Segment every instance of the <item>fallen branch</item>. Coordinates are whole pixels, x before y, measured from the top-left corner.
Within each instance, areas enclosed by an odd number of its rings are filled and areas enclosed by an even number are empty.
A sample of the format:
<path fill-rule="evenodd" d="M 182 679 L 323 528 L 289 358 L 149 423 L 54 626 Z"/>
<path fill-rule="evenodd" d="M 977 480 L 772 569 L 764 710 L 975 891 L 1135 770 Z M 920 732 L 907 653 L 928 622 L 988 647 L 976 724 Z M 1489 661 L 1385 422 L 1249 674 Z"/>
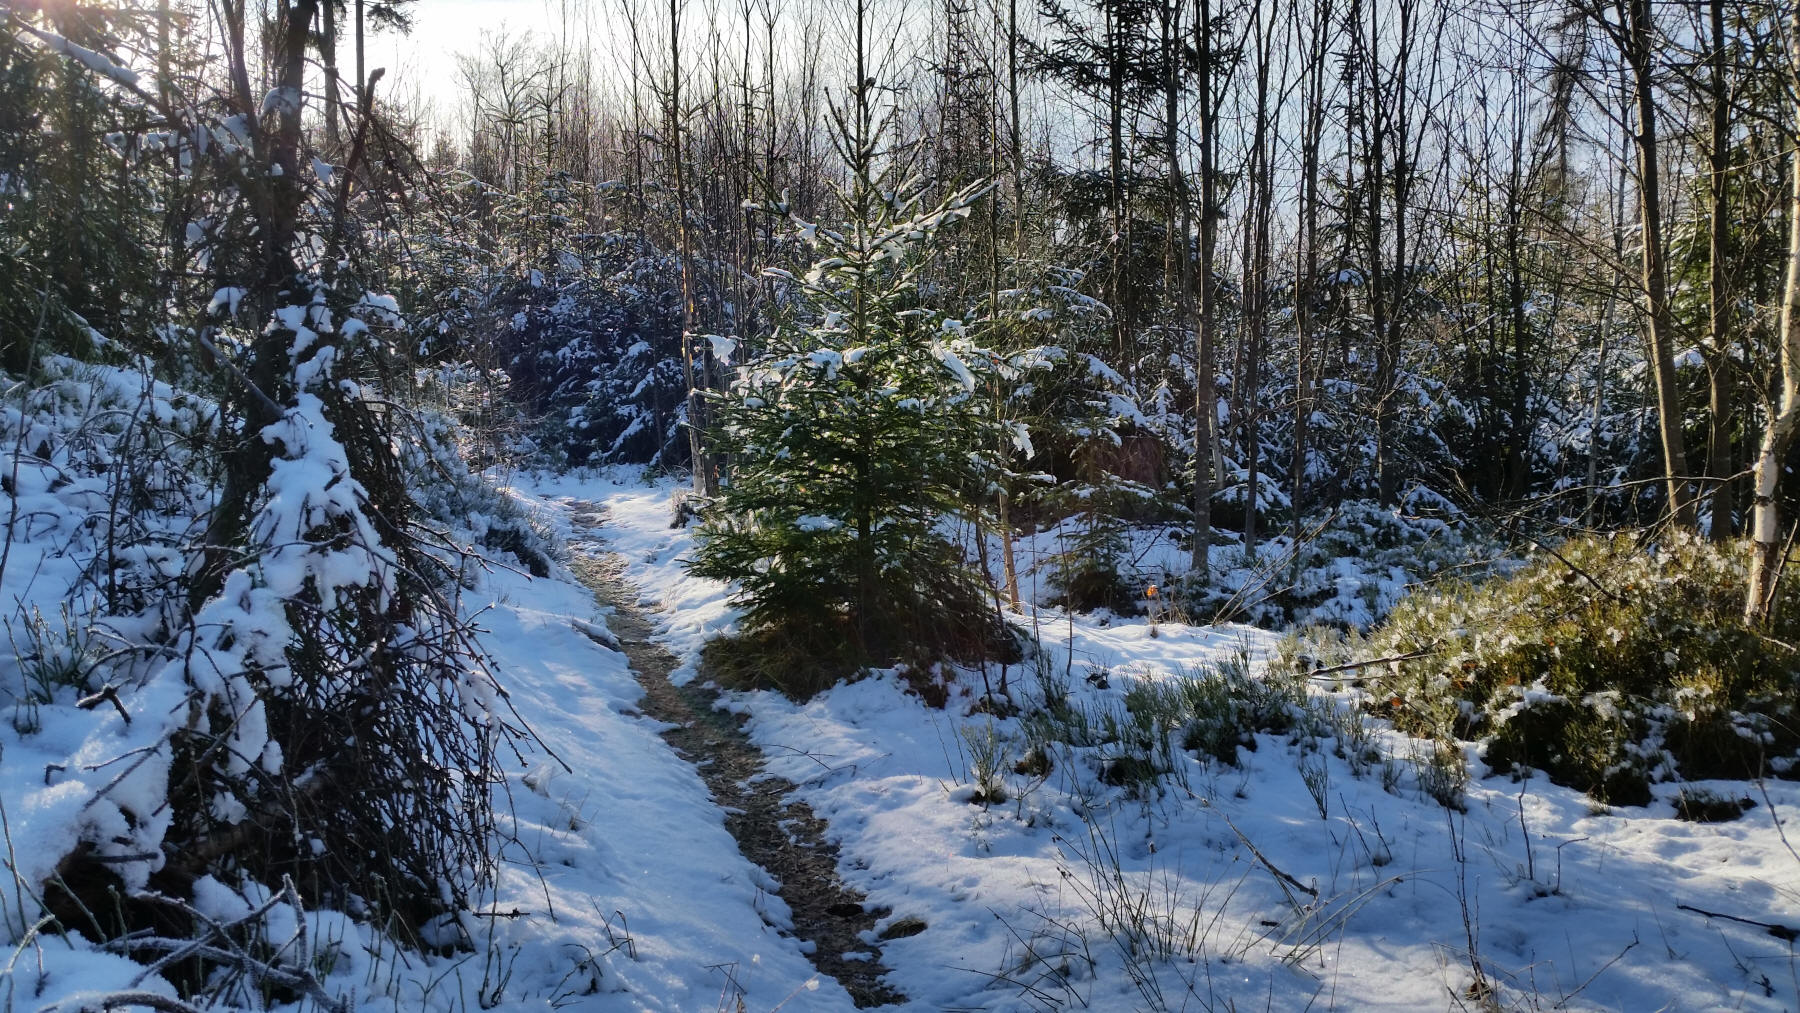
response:
<path fill-rule="evenodd" d="M 1325 668 L 1316 669 L 1308 673 L 1308 678 L 1313 679 L 1341 672 L 1379 665 L 1403 662 L 1442 653 L 1443 648 L 1435 645 L 1402 654 L 1367 660 L 1347 663 Z"/>
<path fill-rule="evenodd" d="M 1719 918 L 1765 929 L 1768 935 L 1789 942 L 1800 940 L 1800 928 L 1775 923 L 1771 923 L 1691 906 L 1684 903 L 1677 903 L 1677 909 L 1699 914 L 1711 918 Z"/>
<path fill-rule="evenodd" d="M 145 1007 L 160 1013 L 201 1013 L 199 1007 L 161 994 L 147 991 L 124 991 L 103 993 L 84 993 L 69 997 L 41 1008 L 37 1013 L 105 1013 L 130 1007 Z"/>
<path fill-rule="evenodd" d="M 1275 866 L 1229 818 L 1215 808 L 1219 815 L 1255 858 L 1280 881 L 1308 895 L 1317 902 L 1319 895 L 1317 888 L 1302 884 L 1297 878 Z M 1290 901 L 1297 910 L 1301 905 L 1293 902 L 1290 894 Z"/>

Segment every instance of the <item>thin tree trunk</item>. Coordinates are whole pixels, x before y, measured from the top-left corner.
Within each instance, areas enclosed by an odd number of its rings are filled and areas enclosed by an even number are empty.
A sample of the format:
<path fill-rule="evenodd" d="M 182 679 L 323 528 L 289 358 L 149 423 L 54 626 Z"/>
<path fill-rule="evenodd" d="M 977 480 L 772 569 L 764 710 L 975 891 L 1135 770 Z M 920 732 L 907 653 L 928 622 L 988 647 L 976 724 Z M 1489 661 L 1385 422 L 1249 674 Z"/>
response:
<path fill-rule="evenodd" d="M 1214 481 L 1213 468 L 1217 403 L 1214 376 L 1214 300 L 1212 278 L 1217 226 L 1217 205 L 1214 160 L 1216 150 L 1218 109 L 1214 98 L 1211 0 L 1199 0 L 1196 40 L 1200 110 L 1200 212 L 1196 293 L 1196 403 L 1194 521 L 1191 543 L 1191 571 L 1201 580 L 1210 580 L 1211 503 Z"/>
<path fill-rule="evenodd" d="M 1331 0 L 1324 0 L 1314 12 L 1313 29 L 1308 43 L 1305 83 L 1306 94 L 1301 144 L 1302 158 L 1301 191 L 1301 260 L 1295 292 L 1296 344 L 1296 390 L 1290 501 L 1293 572 L 1297 578 L 1300 562 L 1299 547 L 1305 503 L 1309 426 L 1313 406 L 1307 367 L 1312 354 L 1313 323 L 1312 306 L 1318 275 L 1319 152 L 1324 113 L 1324 76 L 1328 54 L 1324 34 L 1333 17 Z"/>
<path fill-rule="evenodd" d="M 1683 417 L 1673 358 L 1673 323 L 1667 280 L 1661 207 L 1657 114 L 1654 96 L 1651 0 L 1629 0 L 1629 10 L 1622 19 L 1627 36 L 1623 47 L 1630 67 L 1637 127 L 1634 137 L 1639 179 L 1639 217 L 1642 253 L 1640 282 L 1645 298 L 1645 311 L 1670 512 L 1676 525 L 1693 526 L 1695 509 L 1686 479 L 1687 468 L 1683 432 Z"/>
<path fill-rule="evenodd" d="M 1732 427 L 1735 422 L 1734 373 L 1730 356 L 1733 311 L 1728 269 L 1731 224 L 1728 191 L 1730 117 L 1725 76 L 1724 0 L 1709 0 L 1710 45 L 1709 74 L 1710 135 L 1709 140 L 1709 259 L 1708 292 L 1711 344 L 1707 359 L 1709 390 L 1708 475 L 1713 482 L 1708 492 L 1708 535 L 1717 543 L 1733 534 L 1735 506 L 1733 492 Z"/>
<path fill-rule="evenodd" d="M 1184 5 L 1180 0 L 1173 0 L 1163 8 L 1162 17 L 1165 65 L 1168 76 L 1165 89 L 1165 129 L 1164 144 L 1175 195 L 1173 214 L 1178 214 L 1178 232 L 1172 245 L 1179 303 L 1187 320 L 1195 326 L 1198 341 L 1198 311 L 1195 300 L 1193 255 L 1189 244 L 1193 229 L 1191 188 L 1183 167 L 1179 139 L 1180 100 L 1178 45 L 1181 36 L 1180 15 Z M 1195 462 L 1196 475 L 1195 526 L 1192 554 L 1194 571 L 1204 575 L 1207 565 L 1206 541 L 1201 524 L 1201 484 L 1207 457 L 1197 426 Z M 1201 69 L 1202 107 L 1211 101 L 1206 92 L 1209 70 Z M 1199 38 L 1206 39 L 1206 11 L 1203 3 L 1197 30 Z M 1196 409 L 1197 422 L 1206 415 L 1199 409 L 1203 399 L 1197 398 Z M 1200 372 L 1197 355 L 1196 377 Z M 1210 490 L 1204 501 L 1210 503 Z"/>
<path fill-rule="evenodd" d="M 1512 346 L 1510 424 L 1503 488 L 1507 497 L 1516 500 L 1526 496 L 1531 486 L 1531 449 L 1532 429 L 1529 365 L 1532 359 L 1532 336 L 1527 312 L 1526 269 L 1524 245 L 1526 189 L 1525 146 L 1523 111 L 1525 107 L 1523 95 L 1519 93 L 1515 110 L 1506 203 L 1505 249 L 1507 261 L 1507 294 Z"/>
<path fill-rule="evenodd" d="M 1246 368 L 1243 379 L 1245 412 L 1242 423 L 1246 476 L 1245 512 L 1243 534 L 1246 554 L 1254 558 L 1258 533 L 1258 502 L 1260 498 L 1260 416 L 1258 400 L 1266 325 L 1271 223 L 1273 195 L 1268 136 L 1270 121 L 1270 71 L 1275 29 L 1260 5 L 1253 16 L 1253 31 L 1256 42 L 1256 98 L 1250 180 L 1251 204 L 1247 224 L 1250 252 L 1246 270 L 1248 281 L 1244 294 L 1246 317 Z"/>
<path fill-rule="evenodd" d="M 1122 37 L 1123 30 L 1114 7 L 1110 5 L 1105 8 L 1107 53 L 1108 99 L 1109 180 L 1111 189 L 1112 235 L 1109 244 L 1107 300 L 1111 311 L 1116 353 L 1123 359 L 1127 376 L 1133 373 L 1135 356 L 1129 345 L 1129 329 L 1126 319 L 1124 292 L 1124 273 L 1131 251 L 1127 203 L 1128 191 L 1124 175 L 1125 46 Z"/>
<path fill-rule="evenodd" d="M 1018 33 L 1017 0 L 1009 0 L 1007 30 L 1008 60 L 1008 99 L 1010 110 L 1008 129 L 1008 145 L 1013 194 L 1013 253 L 1015 258 L 1023 256 L 1025 229 L 1025 213 L 1020 108 L 1019 56 L 1020 38 Z M 1002 540 L 1002 559 L 1006 596 L 1010 604 L 1017 608 L 1022 602 L 1019 589 L 1008 492 L 1003 487 L 997 498 L 997 518 Z"/>
<path fill-rule="evenodd" d="M 675 186 L 681 309 L 681 339 L 685 376 L 689 384 L 687 428 L 695 493 L 708 499 L 718 494 L 718 479 L 710 453 L 705 448 L 706 407 L 704 390 L 707 385 L 706 361 L 695 349 L 695 308 L 689 228 L 687 218 L 687 191 L 682 140 L 684 112 L 681 99 L 681 78 L 680 0 L 669 0 L 670 64 L 667 121 Z"/>
<path fill-rule="evenodd" d="M 1390 105 L 1405 98 L 1384 92 L 1379 51 L 1381 35 L 1375 7 L 1371 4 L 1367 27 L 1362 23 L 1361 10 L 1354 8 L 1356 43 L 1366 81 L 1363 149 L 1367 219 L 1365 250 L 1371 339 L 1376 353 L 1371 389 L 1375 444 L 1374 465 L 1378 500 L 1385 506 L 1394 501 L 1396 482 L 1392 459 L 1392 390 L 1394 363 L 1389 344 L 1390 293 L 1398 284 L 1388 276 L 1385 254 L 1385 224 L 1383 198 L 1389 183 L 1387 151 L 1392 114 Z"/>
<path fill-rule="evenodd" d="M 354 16 L 356 91 L 355 100 L 359 109 L 363 103 L 366 84 L 364 0 L 355 0 L 354 9 Z"/>
<path fill-rule="evenodd" d="M 1777 494 L 1784 462 L 1800 428 L 1800 145 L 1790 152 L 1791 172 L 1788 213 L 1789 241 L 1785 288 L 1780 319 L 1780 350 L 1782 377 L 1779 401 L 1763 434 L 1754 469 L 1749 574 L 1745 610 L 1745 622 L 1755 627 L 1768 627 L 1772 617 L 1776 586 L 1784 562 Z M 1795 68 L 1800 68 L 1800 36 L 1790 34 L 1790 57 Z M 1800 32 L 1800 11 L 1796 11 L 1790 23 L 1790 33 Z M 1800 107 L 1796 107 L 1795 126 L 1800 129 Z"/>
<path fill-rule="evenodd" d="M 336 157 L 341 148 L 340 131 L 339 71 L 337 64 L 337 3 L 332 0 L 325 0 L 321 5 L 321 30 L 319 40 L 325 83 L 324 103 L 325 107 L 327 145 L 330 157 Z"/>

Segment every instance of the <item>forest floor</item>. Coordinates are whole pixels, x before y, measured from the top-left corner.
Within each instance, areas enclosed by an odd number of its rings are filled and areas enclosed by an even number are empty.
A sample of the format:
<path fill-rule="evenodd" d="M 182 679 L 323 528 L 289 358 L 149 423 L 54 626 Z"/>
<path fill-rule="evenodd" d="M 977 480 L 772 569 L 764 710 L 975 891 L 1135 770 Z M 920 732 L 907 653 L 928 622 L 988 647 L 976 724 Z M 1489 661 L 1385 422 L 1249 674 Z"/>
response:
<path fill-rule="evenodd" d="M 949 704 L 931 707 L 895 672 L 876 672 L 800 704 L 768 691 L 696 691 L 699 646 L 734 627 L 728 588 L 684 572 L 694 532 L 671 526 L 679 486 L 605 472 L 520 482 L 520 499 L 566 525 L 577 560 L 603 549 L 619 568 L 600 617 L 624 643 L 651 639 L 668 653 L 640 666 L 645 673 L 667 669 L 682 711 L 666 712 L 650 698 L 667 692 L 652 675 L 637 706 L 671 724 L 733 731 L 761 756 L 735 755 L 716 775 L 699 765 L 728 822 L 741 818 L 729 792 L 774 776 L 817 817 L 845 886 L 876 919 L 858 956 L 899 925 L 908 934 L 881 942 L 882 983 L 904 1009 L 1800 1009 L 1800 962 L 1780 928 L 1800 924 L 1800 859 L 1787 844 L 1787 828 L 1800 803 L 1794 782 L 1663 784 L 1648 808 L 1609 808 L 1540 779 L 1487 778 L 1471 746 L 1460 758 L 1473 773 L 1461 812 L 1431 800 L 1429 748 L 1378 723 L 1363 732 L 1382 760 L 1353 765 L 1330 735 L 1258 734 L 1233 765 L 1174 750 L 1154 783 L 1117 783 L 1119 743 L 1106 741 L 1147 687 L 1172 687 L 1202 669 L 1248 659 L 1253 675 L 1279 637 L 1247 626 L 1152 625 L 1140 617 L 1071 615 L 1040 606 L 1028 611 L 1044 651 L 1040 664 L 942 673 Z M 846 1010 L 866 978 L 797 992 L 751 987 L 740 997 L 746 1010 Z M 1693 797 L 1752 798 L 1757 804 L 1737 822 L 1706 824 L 1675 819 L 1676 804 Z M 1044 741 L 1043 703 L 1060 693 L 1091 727 L 1087 741 Z M 817 957 L 794 898 L 783 892 L 773 946 Z M 1358 691 L 1326 684 L 1312 690 L 1318 708 L 1354 710 Z M 981 696 L 1004 682 L 1019 711 L 992 715 Z M 1049 747 L 1051 770 L 1021 763 L 1033 743 Z M 792 881 L 768 858 L 771 892 Z M 637 992 L 631 1002 L 668 1009 L 665 998 Z M 1021 543 L 1022 567 L 1043 547 Z M 730 712 L 727 725 L 700 711 Z"/>
<path fill-rule="evenodd" d="M 719 692 L 691 681 L 678 687 L 668 678 L 681 662 L 652 640 L 657 628 L 637 605 L 641 592 L 624 578 L 625 561 L 614 553 L 596 554 L 596 529 L 604 523 L 603 508 L 582 501 L 570 504 L 570 518 L 579 540 L 572 545 L 571 569 L 606 611 L 611 636 L 591 632 L 603 645 L 622 651 L 643 691 L 642 712 L 667 726 L 662 736 L 702 777 L 741 853 L 771 876 L 791 913 L 791 933 L 810 947 L 808 955 L 814 966 L 844 987 L 859 1008 L 903 1002 L 905 997 L 881 981 L 889 970 L 880 963 L 876 945 L 865 941 L 887 909 L 867 909 L 863 895 L 845 886 L 837 871 L 838 851 L 825 834 L 827 828 L 806 803 L 794 797 L 794 783 L 767 772 L 763 754 L 741 729 L 748 717 L 718 708 Z"/>
<path fill-rule="evenodd" d="M 502 832 L 499 881 L 475 911 L 442 928 L 451 945 L 421 953 L 346 912 L 273 903 L 264 919 L 268 944 L 366 1012 L 526 1010 L 833 1013 L 878 1000 L 905 1011 L 1222 1010 L 1800 1010 L 1799 782 L 1662 782 L 1647 807 L 1608 807 L 1544 780 L 1488 776 L 1473 745 L 1446 756 L 1364 714 L 1367 689 L 1326 682 L 1301 689 L 1305 722 L 1247 736 L 1229 762 L 1200 755 L 1159 727 L 1155 704 L 1190 693 L 1212 673 L 1239 669 L 1252 697 L 1280 636 L 1248 626 L 1200 626 L 1053 610 L 1029 569 L 1051 546 L 1027 538 L 1019 547 L 1038 652 L 1023 665 L 939 670 L 930 702 L 918 694 L 919 673 L 873 672 L 800 703 L 770 692 L 710 688 L 696 668 L 702 644 L 735 628 L 730 587 L 686 573 L 695 531 L 671 525 L 680 486 L 625 470 L 511 477 L 507 497 L 569 551 L 549 578 L 496 564 L 467 580 L 464 597 L 512 710 L 533 734 L 502 755 L 493 794 Z M 0 962 L 0 1012 L 81 1007 L 96 991 L 175 988 L 139 964 L 72 933 L 32 939 L 25 895 L 81 837 L 87 779 L 110 779 L 107 760 L 135 747 L 140 727 L 62 694 L 49 703 L 0 707 L 0 882 L 0 928 L 25 941 Z M 0 580 L 0 598 L 33 615 L 58 616 L 87 561 L 68 547 L 90 505 L 76 485 L 37 495 Z M 222 914 L 245 909 L 262 885 L 205 879 L 195 900 Z M 1677 811 L 1705 798 L 1755 803 L 1733 822 L 1689 823 Z M 1438 804 L 1433 781 L 1467 765 L 1461 809 Z M 276 994 L 219 1008 L 313 1009 Z"/>

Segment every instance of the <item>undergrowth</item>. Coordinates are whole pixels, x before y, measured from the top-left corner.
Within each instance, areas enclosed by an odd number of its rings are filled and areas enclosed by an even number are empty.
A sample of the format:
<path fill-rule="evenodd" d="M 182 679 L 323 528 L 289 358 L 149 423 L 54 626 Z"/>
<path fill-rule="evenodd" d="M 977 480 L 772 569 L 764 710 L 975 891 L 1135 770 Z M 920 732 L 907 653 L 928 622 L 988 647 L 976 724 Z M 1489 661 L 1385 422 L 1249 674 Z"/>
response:
<path fill-rule="evenodd" d="M 1209 573 L 1178 578 L 1173 573 L 1165 577 L 1182 612 L 1208 622 L 1239 621 L 1276 629 L 1315 625 L 1364 630 L 1381 621 L 1405 596 L 1409 586 L 1450 573 L 1491 566 L 1500 553 L 1478 530 L 1459 516 L 1442 517 L 1360 500 L 1345 502 L 1328 515 L 1306 518 L 1297 538 L 1275 537 L 1252 551 L 1235 544 L 1215 548 Z"/>
<path fill-rule="evenodd" d="M 1405 600 L 1367 642 L 1364 657 L 1398 659 L 1368 673 L 1381 687 L 1378 711 L 1404 730 L 1440 740 L 1475 740 L 1491 772 L 1525 774 L 1535 770 L 1607 803 L 1645 804 L 1658 780 L 1794 776 L 1800 748 L 1795 712 L 1800 660 L 1790 645 L 1800 639 L 1800 593 L 1790 581 L 1778 593 L 1776 626 L 1765 633 L 1745 627 L 1741 617 L 1745 573 L 1742 546 L 1712 544 L 1690 534 L 1673 533 L 1646 541 L 1627 535 L 1582 537 L 1542 552 L 1512 576 L 1479 584 L 1457 583 Z"/>

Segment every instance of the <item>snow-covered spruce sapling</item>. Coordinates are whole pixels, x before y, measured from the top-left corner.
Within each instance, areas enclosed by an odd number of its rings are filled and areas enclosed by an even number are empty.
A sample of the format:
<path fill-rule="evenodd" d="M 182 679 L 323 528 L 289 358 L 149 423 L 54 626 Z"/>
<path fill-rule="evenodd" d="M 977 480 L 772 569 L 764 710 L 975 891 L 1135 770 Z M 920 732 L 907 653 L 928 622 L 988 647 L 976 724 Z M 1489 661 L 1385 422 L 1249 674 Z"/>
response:
<path fill-rule="evenodd" d="M 988 487 L 1002 441 L 984 401 L 984 376 L 995 361 L 974 330 L 923 300 L 917 281 L 938 231 L 966 216 L 982 191 L 970 188 L 929 209 L 919 209 L 920 186 L 883 174 L 839 194 L 850 224 L 841 229 L 799 222 L 801 237 L 818 247 L 818 260 L 802 275 L 770 270 L 771 282 L 785 291 L 786 313 L 715 403 L 714 433 L 731 465 L 729 480 L 711 509 L 691 568 L 698 574 L 738 582 L 744 635 L 730 645 L 714 644 L 706 659 L 718 671 L 806 696 L 864 665 L 1011 653 L 986 588 L 960 548 L 942 534 L 942 519 L 978 510 L 969 493 Z"/>

